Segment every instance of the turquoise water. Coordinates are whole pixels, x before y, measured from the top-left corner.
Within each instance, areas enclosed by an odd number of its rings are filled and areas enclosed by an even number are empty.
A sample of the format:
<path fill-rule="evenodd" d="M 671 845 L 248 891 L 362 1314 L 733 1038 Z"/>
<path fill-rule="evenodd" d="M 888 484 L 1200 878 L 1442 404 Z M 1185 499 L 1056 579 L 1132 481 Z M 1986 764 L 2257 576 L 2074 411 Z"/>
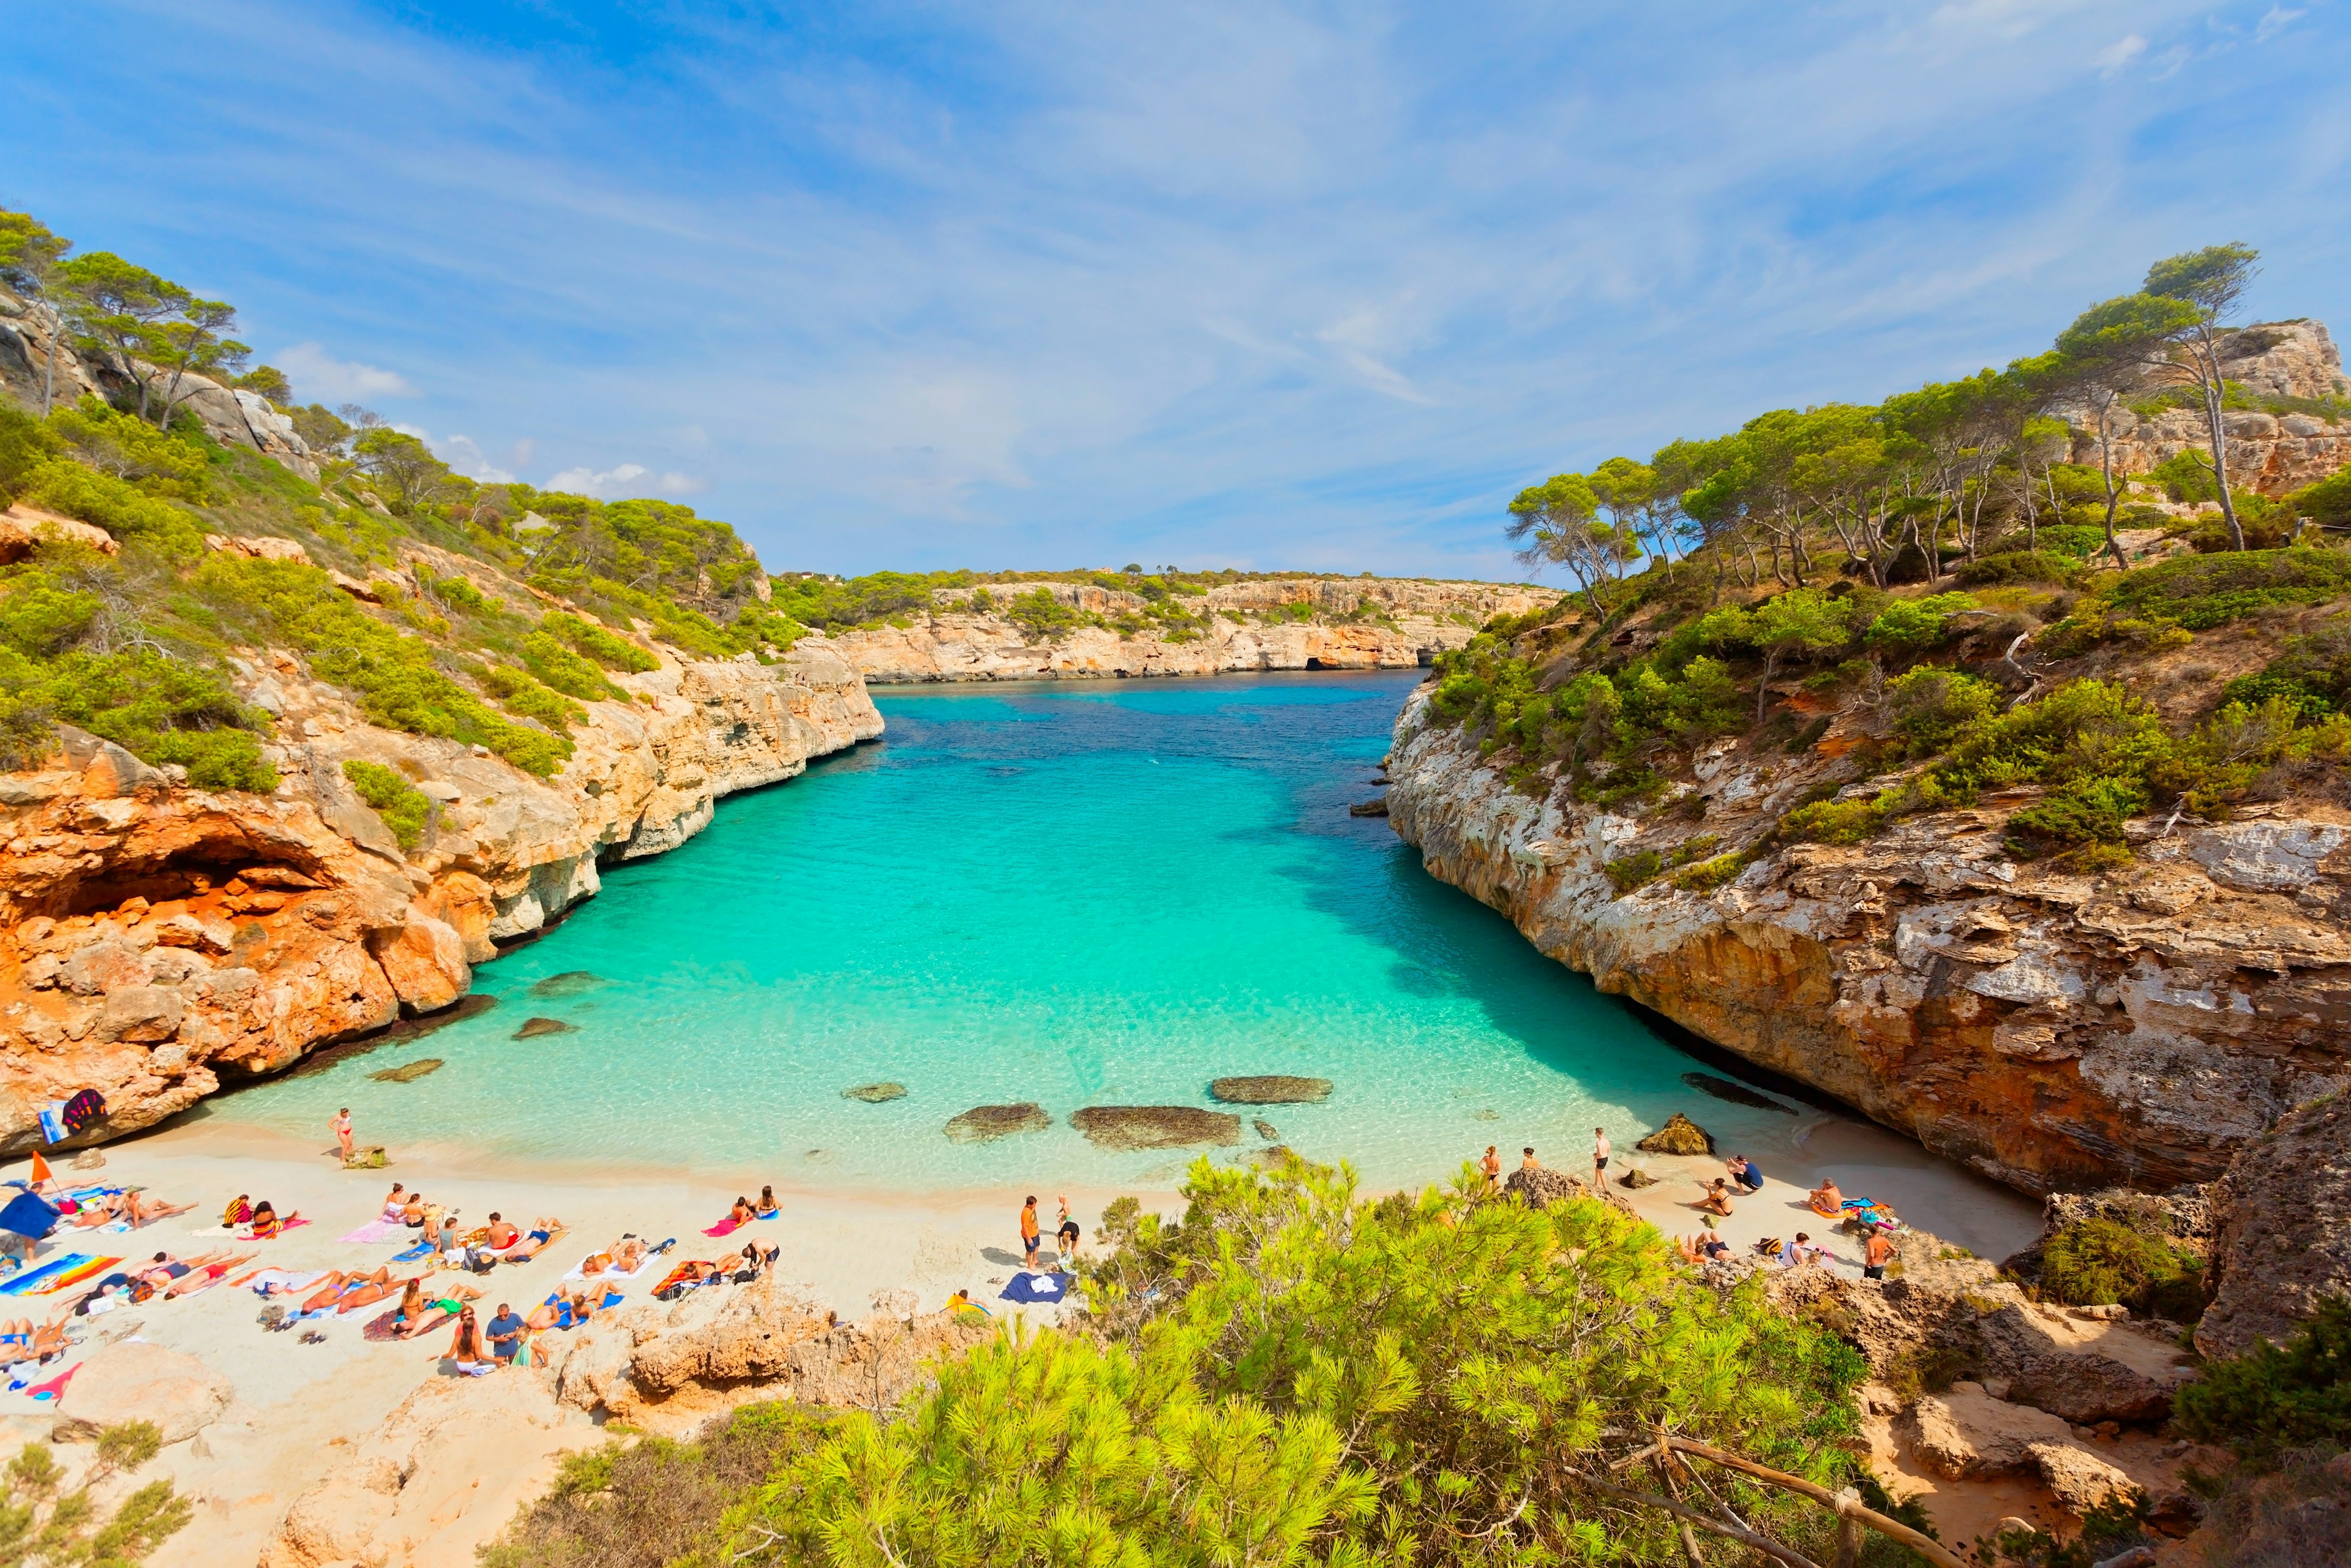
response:
<path fill-rule="evenodd" d="M 1084 1104 L 1202 1104 L 1216 1075 L 1290 1071 L 1335 1080 L 1329 1103 L 1263 1109 L 1283 1141 L 1313 1158 L 1349 1158 L 1374 1183 L 1437 1179 L 1494 1142 L 1573 1166 L 1603 1122 L 1623 1145 L 1691 1098 L 1677 1078 L 1695 1065 L 1586 981 L 1539 955 L 1499 915 L 1429 877 L 1381 819 L 1353 819 L 1415 675 L 1394 672 L 877 693 L 888 734 L 781 786 L 723 801 L 705 832 L 671 855 L 607 872 L 603 891 L 550 935 L 476 971 L 496 1007 L 438 1032 L 212 1102 L 206 1116 L 316 1135 L 337 1105 L 350 1104 L 364 1141 L 455 1143 L 528 1157 L 758 1169 L 784 1186 L 926 1191 L 1024 1182 L 1102 1185 L 1176 1178 L 1186 1155 L 1097 1151 L 1064 1120 Z M 1036 1100 L 1056 1117 L 1051 1130 L 978 1146 L 950 1143 L 942 1124 L 967 1107 Z M 447 1065 L 408 1085 L 374 1082 L 368 1074 L 428 1054 Z M 882 1079 L 906 1084 L 905 1099 L 866 1105 L 840 1092 Z M 574 1031 L 517 1041 L 514 1030 L 533 1014 L 562 1019 Z M 1709 1122 L 1739 1124 L 1743 1113 L 1718 1104 Z M 596 979 L 531 988 L 579 970 Z"/>

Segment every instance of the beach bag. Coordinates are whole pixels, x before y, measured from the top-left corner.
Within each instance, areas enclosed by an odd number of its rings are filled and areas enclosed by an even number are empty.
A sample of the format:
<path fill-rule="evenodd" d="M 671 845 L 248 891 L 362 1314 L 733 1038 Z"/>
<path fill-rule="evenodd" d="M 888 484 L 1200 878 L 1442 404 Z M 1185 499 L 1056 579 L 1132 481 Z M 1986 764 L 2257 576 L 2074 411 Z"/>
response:
<path fill-rule="evenodd" d="M 105 1100 L 96 1090 L 85 1089 L 71 1096 L 63 1106 L 61 1118 L 68 1134 L 78 1134 L 105 1115 Z"/>
<path fill-rule="evenodd" d="M 496 1255 L 485 1249 L 478 1249 L 468 1251 L 464 1267 L 476 1274 L 486 1274 L 493 1271 L 498 1260 Z"/>

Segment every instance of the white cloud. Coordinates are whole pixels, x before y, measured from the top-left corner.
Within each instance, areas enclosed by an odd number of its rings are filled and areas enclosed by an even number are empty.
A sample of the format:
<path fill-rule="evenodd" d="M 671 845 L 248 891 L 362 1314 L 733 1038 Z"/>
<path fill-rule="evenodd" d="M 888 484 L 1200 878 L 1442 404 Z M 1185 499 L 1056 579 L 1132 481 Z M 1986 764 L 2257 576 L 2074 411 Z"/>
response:
<path fill-rule="evenodd" d="M 304 341 L 283 350 L 274 361 L 294 383 L 298 398 L 333 404 L 372 398 L 402 398 L 419 396 L 418 390 L 399 372 L 363 363 L 335 359 L 316 341 Z"/>
<path fill-rule="evenodd" d="M 2126 36 L 2094 57 L 2092 63 L 2099 67 L 2102 76 L 2114 77 L 2132 61 L 2143 54 L 2148 47 L 2147 40 L 2137 33 Z"/>
<path fill-rule="evenodd" d="M 2306 8 L 2288 8 L 2279 5 L 2271 8 L 2262 17 L 2257 26 L 2254 37 L 2257 43 L 2265 42 L 2281 32 L 2290 24 L 2306 14 Z"/>
<path fill-rule="evenodd" d="M 485 484 L 507 484 L 515 481 L 516 474 L 494 464 L 470 436 L 453 434 L 435 445 L 436 454 L 456 472 Z"/>
<path fill-rule="evenodd" d="M 429 431 L 418 425 L 396 422 L 387 422 L 386 427 L 397 433 L 405 434 L 430 444 L 431 439 Z"/>
<path fill-rule="evenodd" d="M 686 496 L 699 493 L 708 488 L 706 481 L 677 471 L 665 471 L 661 476 L 657 486 L 661 493 L 670 496 Z"/>
<path fill-rule="evenodd" d="M 608 470 L 594 470 L 585 466 L 576 466 L 560 471 L 549 479 L 543 487 L 550 490 L 584 495 L 602 499 L 613 499 L 637 489 L 633 483 L 649 472 L 641 464 L 622 463 Z"/>

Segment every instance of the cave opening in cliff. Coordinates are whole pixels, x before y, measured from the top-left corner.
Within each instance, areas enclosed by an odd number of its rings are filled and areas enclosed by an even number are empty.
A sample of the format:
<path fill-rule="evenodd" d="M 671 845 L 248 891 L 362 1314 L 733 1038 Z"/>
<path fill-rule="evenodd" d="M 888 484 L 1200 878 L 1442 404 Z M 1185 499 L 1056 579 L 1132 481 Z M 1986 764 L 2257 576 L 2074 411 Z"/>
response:
<path fill-rule="evenodd" d="M 1310 656 L 1305 663 L 1305 668 L 1309 670 L 1322 670 L 1329 667 L 1318 657 Z"/>
<path fill-rule="evenodd" d="M 62 883 L 41 904 L 37 912 L 59 919 L 113 912 L 136 897 L 152 904 L 195 899 L 240 881 L 247 887 L 293 891 L 322 886 L 319 866 L 303 863 L 305 857 L 264 858 L 237 841 L 206 841 L 180 849 L 157 861 L 134 860 L 106 866 L 99 873 Z"/>

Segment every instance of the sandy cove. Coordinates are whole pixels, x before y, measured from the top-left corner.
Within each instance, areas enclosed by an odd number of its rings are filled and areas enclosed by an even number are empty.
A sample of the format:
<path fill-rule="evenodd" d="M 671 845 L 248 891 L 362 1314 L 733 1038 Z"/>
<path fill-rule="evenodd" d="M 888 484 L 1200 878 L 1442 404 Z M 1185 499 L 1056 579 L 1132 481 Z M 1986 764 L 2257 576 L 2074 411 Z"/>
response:
<path fill-rule="evenodd" d="M 59 1175 L 140 1187 L 195 1210 L 127 1236 L 61 1233 L 41 1256 L 71 1249 L 137 1260 L 227 1246 L 213 1230 L 228 1198 L 245 1192 L 311 1221 L 277 1240 L 237 1248 L 294 1269 L 373 1269 L 400 1249 L 339 1239 L 372 1218 L 393 1179 L 455 1206 L 465 1225 L 555 1214 L 570 1230 L 533 1263 L 461 1279 L 482 1286 L 485 1314 L 504 1301 L 524 1311 L 553 1291 L 566 1270 L 625 1231 L 679 1241 L 670 1257 L 724 1257 L 747 1236 L 783 1246 L 778 1279 L 800 1283 L 844 1320 L 866 1317 L 878 1291 L 913 1290 L 927 1312 L 960 1286 L 1012 1315 L 995 1292 L 1016 1267 L 1018 1189 L 872 1197 L 781 1186 L 782 1215 L 722 1241 L 703 1237 L 737 1196 L 774 1178 L 748 1170 L 565 1169 L 449 1149 L 394 1149 L 389 1169 L 345 1172 L 332 1157 L 331 1138 L 298 1139 L 238 1125 L 214 1111 L 107 1149 L 102 1171 Z M 478 1380 L 455 1377 L 441 1357 L 451 1331 L 404 1343 L 366 1343 L 359 1331 L 378 1308 L 320 1322 L 323 1344 L 260 1328 L 261 1299 L 223 1284 L 183 1301 L 154 1301 L 82 1320 L 83 1343 L 47 1376 L 106 1344 L 134 1337 L 199 1358 L 235 1387 L 228 1408 L 192 1438 L 171 1443 L 140 1479 L 164 1474 L 197 1502 L 193 1521 L 152 1559 L 159 1567 L 251 1562 L 284 1568 L 328 1561 L 289 1551 L 282 1539 L 290 1509 L 340 1469 L 354 1466 L 422 1385 L 460 1417 L 431 1440 L 431 1463 L 403 1474 L 390 1565 L 464 1563 L 546 1484 L 562 1453 L 600 1441 L 601 1428 L 585 1412 L 558 1405 L 548 1374 L 512 1370 Z M 1823 1175 L 1893 1206 L 1914 1224 L 1989 1257 L 2004 1256 L 2037 1232 L 2036 1207 L 1865 1123 L 1811 1112 L 1742 1148 L 1763 1165 L 1768 1185 L 1720 1227 L 1735 1246 L 1805 1228 L 1832 1249 L 1834 1268 L 1858 1273 L 1854 1241 L 1807 1223 L 1802 1194 Z M 1637 1210 L 1670 1236 L 1694 1233 L 1700 1181 L 1721 1169 L 1719 1159 L 1646 1155 L 1620 1149 L 1661 1183 L 1628 1196 Z M 0 1393 L 0 1458 L 75 1415 L 71 1385 L 55 1406 Z M 1068 1192 L 1088 1238 L 1114 1188 Z M 73 1299 L 73 1293 L 26 1299 L 9 1308 L 45 1317 Z M 1174 1192 L 1135 1194 L 1155 1210 L 1180 1208 Z M 651 1272 L 626 1287 L 629 1306 L 650 1300 Z M 1582 1175 L 1581 1150 L 1551 1163 Z M 1050 1228 L 1054 1192 L 1040 1206 Z"/>

